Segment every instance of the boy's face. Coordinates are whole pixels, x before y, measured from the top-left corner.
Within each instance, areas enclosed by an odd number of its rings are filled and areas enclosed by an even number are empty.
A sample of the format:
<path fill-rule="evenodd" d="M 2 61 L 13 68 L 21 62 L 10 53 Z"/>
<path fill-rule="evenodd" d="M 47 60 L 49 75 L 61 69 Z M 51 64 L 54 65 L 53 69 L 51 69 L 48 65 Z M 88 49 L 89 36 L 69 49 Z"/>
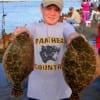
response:
<path fill-rule="evenodd" d="M 60 17 L 61 10 L 55 5 L 51 5 L 46 7 L 41 6 L 41 10 L 43 15 L 44 21 L 46 23 L 50 25 L 56 24 L 58 21 Z"/>

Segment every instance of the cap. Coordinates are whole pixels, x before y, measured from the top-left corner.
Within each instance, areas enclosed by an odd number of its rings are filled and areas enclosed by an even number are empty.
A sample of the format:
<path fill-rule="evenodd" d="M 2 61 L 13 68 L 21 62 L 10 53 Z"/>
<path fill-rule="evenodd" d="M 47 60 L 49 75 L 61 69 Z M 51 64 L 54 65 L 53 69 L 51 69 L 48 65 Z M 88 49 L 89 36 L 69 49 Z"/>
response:
<path fill-rule="evenodd" d="M 42 0 L 42 3 L 44 7 L 46 7 L 52 4 L 53 4 L 60 8 L 61 11 L 64 5 L 64 0 Z"/>

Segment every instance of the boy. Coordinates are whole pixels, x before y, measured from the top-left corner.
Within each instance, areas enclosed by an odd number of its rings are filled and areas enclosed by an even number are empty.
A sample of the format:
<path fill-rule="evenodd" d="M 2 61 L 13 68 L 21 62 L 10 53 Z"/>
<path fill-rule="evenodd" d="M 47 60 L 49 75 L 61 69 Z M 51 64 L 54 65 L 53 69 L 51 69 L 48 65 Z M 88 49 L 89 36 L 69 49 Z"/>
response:
<path fill-rule="evenodd" d="M 41 11 L 43 16 L 43 22 L 38 23 L 34 23 L 27 25 L 24 27 L 17 28 L 14 33 L 16 36 L 16 34 L 25 30 L 27 30 L 32 38 L 33 39 L 34 47 L 34 57 L 35 61 L 34 70 L 29 76 L 28 83 L 28 88 L 27 95 L 29 99 L 30 100 L 68 100 L 68 99 L 71 95 L 72 92 L 69 86 L 65 83 L 61 67 L 61 63 L 62 57 L 66 48 L 66 44 L 69 45 L 72 39 L 78 36 L 79 36 L 71 25 L 67 23 L 62 23 L 58 22 L 62 10 L 64 5 L 64 1 L 62 0 L 42 0 L 40 7 L 41 7 Z"/>

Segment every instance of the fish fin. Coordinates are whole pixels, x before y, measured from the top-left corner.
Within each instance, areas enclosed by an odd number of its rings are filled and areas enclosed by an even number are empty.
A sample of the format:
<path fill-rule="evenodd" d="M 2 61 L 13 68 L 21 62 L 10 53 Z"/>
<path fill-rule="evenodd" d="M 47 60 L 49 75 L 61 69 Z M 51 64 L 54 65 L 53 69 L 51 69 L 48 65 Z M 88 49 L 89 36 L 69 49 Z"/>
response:
<path fill-rule="evenodd" d="M 14 84 L 13 88 L 11 92 L 11 95 L 17 97 L 21 96 L 25 93 L 23 93 L 23 88 L 22 90 L 21 84 Z"/>

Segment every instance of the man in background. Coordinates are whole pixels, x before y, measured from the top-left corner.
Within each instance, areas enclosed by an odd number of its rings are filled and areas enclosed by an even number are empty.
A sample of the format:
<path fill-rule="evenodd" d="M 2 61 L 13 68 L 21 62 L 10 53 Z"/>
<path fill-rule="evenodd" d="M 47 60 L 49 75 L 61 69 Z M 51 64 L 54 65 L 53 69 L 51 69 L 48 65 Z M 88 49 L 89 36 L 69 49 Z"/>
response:
<path fill-rule="evenodd" d="M 79 13 L 73 8 L 75 7 L 70 7 L 69 10 L 71 15 L 72 16 L 67 18 L 67 22 L 71 24 L 80 24 L 81 22 L 81 17 Z"/>

